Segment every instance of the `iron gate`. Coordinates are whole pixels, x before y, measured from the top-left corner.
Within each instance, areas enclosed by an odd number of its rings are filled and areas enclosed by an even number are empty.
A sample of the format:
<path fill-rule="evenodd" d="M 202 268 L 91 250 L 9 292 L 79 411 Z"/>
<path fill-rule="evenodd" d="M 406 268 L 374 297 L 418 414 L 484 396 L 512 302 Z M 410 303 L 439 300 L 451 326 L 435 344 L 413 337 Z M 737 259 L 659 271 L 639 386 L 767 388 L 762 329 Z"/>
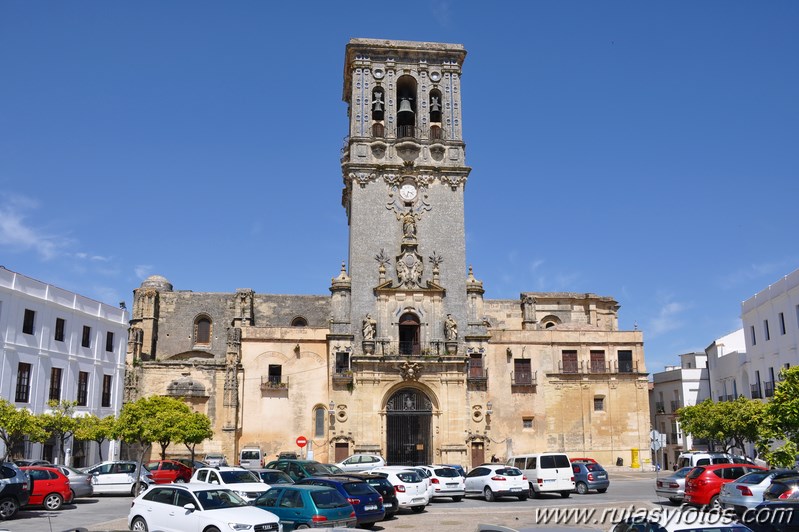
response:
<path fill-rule="evenodd" d="M 431 434 L 432 414 L 432 404 L 430 400 L 423 392 L 413 389 L 403 389 L 395 393 L 386 404 L 387 418 L 387 463 L 391 465 L 407 465 L 428 464 L 433 463 Z"/>

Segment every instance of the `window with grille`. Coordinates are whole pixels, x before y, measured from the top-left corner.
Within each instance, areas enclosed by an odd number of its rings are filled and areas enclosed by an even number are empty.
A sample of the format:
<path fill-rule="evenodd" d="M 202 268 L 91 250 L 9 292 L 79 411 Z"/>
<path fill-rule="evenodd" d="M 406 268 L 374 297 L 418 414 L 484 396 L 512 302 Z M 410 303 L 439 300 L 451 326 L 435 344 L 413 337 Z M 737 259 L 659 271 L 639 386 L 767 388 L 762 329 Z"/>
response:
<path fill-rule="evenodd" d="M 563 350 L 562 353 L 562 369 L 563 373 L 577 373 L 578 371 L 577 350 Z"/>
<path fill-rule="evenodd" d="M 49 393 L 49 400 L 56 401 L 60 401 L 61 397 L 62 368 L 53 367 L 51 369 L 51 373 Z"/>
<path fill-rule="evenodd" d="M 273 384 L 277 384 L 281 383 L 282 373 L 282 366 L 280 365 L 270 364 L 268 367 L 268 378 L 269 382 Z"/>
<path fill-rule="evenodd" d="M 514 384 L 532 384 L 532 380 L 531 359 L 514 359 Z"/>
<path fill-rule="evenodd" d="M 195 344 L 201 344 L 208 345 L 211 341 L 211 326 L 212 324 L 210 319 L 206 317 L 200 317 L 195 323 Z"/>
<path fill-rule="evenodd" d="M 327 410 L 323 407 L 317 407 L 314 411 L 314 438 L 320 438 L 324 437 L 325 431 L 325 417 Z"/>
<path fill-rule="evenodd" d="M 19 363 L 18 366 L 15 399 L 16 402 L 26 403 L 29 402 L 32 368 L 31 364 L 25 363 Z"/>
<path fill-rule="evenodd" d="M 22 333 L 31 335 L 34 334 L 35 311 L 29 309 L 25 309 L 24 313 L 23 326 Z"/>
<path fill-rule="evenodd" d="M 79 372 L 78 378 L 77 399 L 77 406 L 87 406 L 89 373 L 87 372 Z"/>
<path fill-rule="evenodd" d="M 101 405 L 104 407 L 111 407 L 112 380 L 112 375 L 104 375 L 103 378 Z"/>
<path fill-rule="evenodd" d="M 594 411 L 604 411 L 604 402 L 605 398 L 602 396 L 595 396 L 594 399 Z"/>
<path fill-rule="evenodd" d="M 590 350 L 590 355 L 591 373 L 605 373 L 606 369 L 605 360 L 605 350 Z"/>
<path fill-rule="evenodd" d="M 634 369 L 632 355 L 632 351 L 628 350 L 619 350 L 617 354 L 618 358 L 618 373 L 632 373 Z"/>
<path fill-rule="evenodd" d="M 56 320 L 54 334 L 54 340 L 57 341 L 63 342 L 65 338 L 65 320 L 61 318 L 57 318 Z"/>
<path fill-rule="evenodd" d="M 91 327 L 87 326 L 83 326 L 82 334 L 82 338 L 81 345 L 86 348 L 91 348 Z"/>

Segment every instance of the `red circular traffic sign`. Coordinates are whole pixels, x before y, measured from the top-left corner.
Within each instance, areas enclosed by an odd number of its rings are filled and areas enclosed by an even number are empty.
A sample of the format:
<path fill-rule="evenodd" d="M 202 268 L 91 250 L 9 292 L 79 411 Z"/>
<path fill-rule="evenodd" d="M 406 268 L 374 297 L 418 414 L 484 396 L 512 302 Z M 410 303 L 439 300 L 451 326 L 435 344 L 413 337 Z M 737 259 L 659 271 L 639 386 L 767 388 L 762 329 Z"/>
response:
<path fill-rule="evenodd" d="M 301 448 L 306 446 L 307 444 L 307 439 L 303 436 L 299 436 L 296 440 L 296 442 L 297 446 Z"/>

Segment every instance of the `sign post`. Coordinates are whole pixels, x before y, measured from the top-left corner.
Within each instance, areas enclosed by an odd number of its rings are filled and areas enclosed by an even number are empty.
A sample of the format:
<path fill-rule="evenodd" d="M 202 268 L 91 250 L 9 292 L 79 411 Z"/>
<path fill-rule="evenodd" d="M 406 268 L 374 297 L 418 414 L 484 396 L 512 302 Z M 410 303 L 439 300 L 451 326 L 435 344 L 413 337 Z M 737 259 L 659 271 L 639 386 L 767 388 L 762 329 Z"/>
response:
<path fill-rule="evenodd" d="M 301 435 L 300 437 L 299 435 L 295 441 L 296 445 L 301 449 L 305 447 L 306 446 L 308 442 L 307 438 Z"/>

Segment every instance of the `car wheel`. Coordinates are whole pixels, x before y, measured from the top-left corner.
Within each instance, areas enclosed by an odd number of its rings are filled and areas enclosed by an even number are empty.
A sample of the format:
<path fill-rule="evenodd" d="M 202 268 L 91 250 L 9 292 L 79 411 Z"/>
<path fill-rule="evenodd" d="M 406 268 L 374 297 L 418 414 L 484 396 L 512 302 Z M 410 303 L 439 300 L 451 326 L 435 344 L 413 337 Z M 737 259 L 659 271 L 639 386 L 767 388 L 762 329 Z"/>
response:
<path fill-rule="evenodd" d="M 148 528 L 146 522 L 143 518 L 139 517 L 135 517 L 132 521 L 130 526 L 132 531 L 148 532 Z"/>
<path fill-rule="evenodd" d="M 601 494 L 601 493 L 605 493 L 607 490 L 607 488 L 601 488 L 597 489 L 597 492 Z"/>
<path fill-rule="evenodd" d="M 43 500 L 43 506 L 47 509 L 51 511 L 55 511 L 61 509 L 63 504 L 63 500 L 62 496 L 56 493 L 51 493 L 46 496 Z"/>
<path fill-rule="evenodd" d="M 424 509 L 426 507 L 422 506 L 415 506 L 411 508 L 414 513 L 421 513 Z"/>
<path fill-rule="evenodd" d="M 715 496 L 714 496 L 710 499 L 706 508 L 708 510 L 721 510 L 722 508 L 718 500 L 718 495 L 717 495 Z"/>
<path fill-rule="evenodd" d="M 211 527 L 207 529 L 206 528 L 205 532 L 219 532 L 221 531 L 217 528 L 215 527 Z"/>
<path fill-rule="evenodd" d="M 540 496 L 539 492 L 535 491 L 535 490 L 532 484 L 529 484 L 529 497 L 538 499 Z"/>
<path fill-rule="evenodd" d="M 561 494 L 562 498 L 569 498 L 571 493 L 570 491 L 562 491 Z"/>
<path fill-rule="evenodd" d="M 72 494 L 71 501 L 75 501 L 75 500 L 77 497 L 75 492 L 72 488 L 71 490 L 70 488 L 71 496 Z"/>
<path fill-rule="evenodd" d="M 487 502 L 494 502 L 496 499 L 494 494 L 490 487 L 486 486 L 484 489 L 483 493 L 484 497 Z"/>
<path fill-rule="evenodd" d="M 0 520 L 4 520 L 12 518 L 17 512 L 19 508 L 19 504 L 16 499 L 12 498 L 7 498 L 0 500 Z"/>
<path fill-rule="evenodd" d="M 583 482 L 578 482 L 576 486 L 576 490 L 578 494 L 584 495 L 588 493 L 588 489 L 587 485 Z"/>
<path fill-rule="evenodd" d="M 680 505 L 682 503 L 682 499 L 678 498 L 669 498 L 669 500 L 672 504 L 676 505 Z"/>
<path fill-rule="evenodd" d="M 300 524 L 294 529 L 297 530 L 302 529 L 306 529 L 310 528 L 309 526 L 304 524 Z"/>
<path fill-rule="evenodd" d="M 524 495 L 519 495 L 518 497 L 520 501 L 526 501 L 528 499 L 528 495 L 526 494 L 522 494 Z"/>
<path fill-rule="evenodd" d="M 452 499 L 455 502 L 459 502 L 464 498 L 461 496 L 453 496 Z"/>

